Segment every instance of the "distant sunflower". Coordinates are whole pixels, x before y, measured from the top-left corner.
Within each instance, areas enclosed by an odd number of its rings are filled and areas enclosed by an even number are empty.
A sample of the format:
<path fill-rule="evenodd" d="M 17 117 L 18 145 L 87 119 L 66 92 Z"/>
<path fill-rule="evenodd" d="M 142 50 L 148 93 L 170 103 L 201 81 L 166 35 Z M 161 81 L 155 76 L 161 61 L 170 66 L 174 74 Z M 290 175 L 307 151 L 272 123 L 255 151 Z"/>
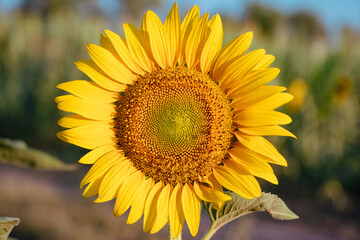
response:
<path fill-rule="evenodd" d="M 262 136 L 271 135 L 294 136 L 278 125 L 291 123 L 291 119 L 286 115 L 273 110 L 293 99 L 284 87 L 265 85 L 278 75 L 279 69 L 269 67 L 275 58 L 261 49 L 245 54 L 252 40 L 252 32 L 241 35 L 222 48 L 223 33 L 221 19 L 218 14 L 209 20 L 208 12 L 200 17 L 199 8 L 194 6 L 181 23 L 176 2 L 163 24 L 154 12 L 148 11 L 144 16 L 140 30 L 128 23 L 123 24 L 126 40 L 107 29 L 101 36 L 100 46 L 89 44 L 87 48 L 92 60 L 83 60 L 76 62 L 76 66 L 94 81 L 77 80 L 59 84 L 58 87 L 72 94 L 57 97 L 58 109 L 76 114 L 59 119 L 59 125 L 70 129 L 57 133 L 61 140 L 92 150 L 78 161 L 84 164 L 93 164 L 81 183 L 81 187 L 87 185 L 83 195 L 87 197 L 98 194 L 97 202 L 104 202 L 116 198 L 113 215 L 120 216 L 131 207 L 127 223 L 132 224 L 144 215 L 143 231 L 157 232 L 169 221 L 173 238 L 181 233 L 185 219 L 193 237 L 198 233 L 201 210 L 201 201 L 213 202 L 220 209 L 223 202 L 231 199 L 222 192 L 224 187 L 248 199 L 260 196 L 262 191 L 254 175 L 277 185 L 277 179 L 269 163 L 286 166 L 286 161 L 273 146 Z"/>

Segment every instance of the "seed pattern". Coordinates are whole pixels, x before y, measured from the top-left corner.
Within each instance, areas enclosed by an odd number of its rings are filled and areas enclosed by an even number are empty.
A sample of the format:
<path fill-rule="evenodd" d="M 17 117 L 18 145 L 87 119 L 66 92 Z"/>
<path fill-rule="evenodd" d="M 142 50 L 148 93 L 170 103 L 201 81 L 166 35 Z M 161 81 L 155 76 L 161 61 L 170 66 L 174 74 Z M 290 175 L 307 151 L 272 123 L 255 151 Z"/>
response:
<path fill-rule="evenodd" d="M 127 158 L 131 160 L 136 168 L 141 171 L 147 176 L 159 181 L 172 184 L 183 183 L 205 178 L 211 174 L 211 169 L 220 164 L 225 157 L 233 136 L 232 113 L 225 95 L 214 81 L 208 75 L 183 67 L 176 67 L 156 71 L 140 76 L 136 82 L 128 87 L 126 91 L 120 94 L 116 107 L 117 113 L 114 119 L 116 136 L 118 145 L 124 152 Z"/>

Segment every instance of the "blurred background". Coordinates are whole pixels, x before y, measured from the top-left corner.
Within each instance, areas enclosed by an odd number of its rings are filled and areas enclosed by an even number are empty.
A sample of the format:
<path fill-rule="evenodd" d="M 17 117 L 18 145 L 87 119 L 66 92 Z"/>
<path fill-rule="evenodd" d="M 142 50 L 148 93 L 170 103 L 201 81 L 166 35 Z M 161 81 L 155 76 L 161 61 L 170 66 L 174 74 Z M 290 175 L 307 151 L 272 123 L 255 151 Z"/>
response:
<path fill-rule="evenodd" d="M 198 4 L 201 12 L 221 13 L 224 31 L 224 44 L 240 34 L 249 31 L 254 31 L 254 39 L 250 49 L 264 48 L 277 57 L 272 66 L 279 67 L 282 71 L 274 83 L 284 85 L 295 99 L 280 110 L 292 116 L 293 123 L 286 127 L 297 136 L 297 140 L 283 137 L 270 139 L 288 161 L 288 168 L 273 166 L 279 177 L 279 185 L 275 186 L 261 181 L 263 190 L 277 194 L 300 216 L 299 220 L 284 222 L 274 220 L 265 213 L 257 213 L 233 222 L 217 233 L 213 239 L 360 239 L 360 88 L 360 1 L 354 0 L 341 1 L 279 0 L 255 1 L 245 0 L 199 1 L 178 1 L 181 19 L 194 4 Z M 39 149 L 56 156 L 66 163 L 73 164 L 87 151 L 56 139 L 56 133 L 62 129 L 55 123 L 64 114 L 58 110 L 53 98 L 63 93 L 54 87 L 61 82 L 88 78 L 74 67 L 75 60 L 89 58 L 85 48 L 87 43 L 99 44 L 100 33 L 107 28 L 123 36 L 122 23 L 130 22 L 139 27 L 144 12 L 149 9 L 153 10 L 164 20 L 174 1 L 158 0 L 0 0 L 0 138 L 21 139 L 30 147 Z M 89 166 L 79 166 L 73 171 L 46 171 L 0 164 L 0 216 L 20 217 L 22 223 L 12 231 L 11 237 L 22 239 L 167 239 L 167 229 L 155 235 L 143 234 L 141 221 L 131 226 L 126 225 L 126 215 L 117 219 L 112 216 L 113 202 L 98 204 L 92 203 L 94 198 L 84 199 L 78 186 Z M 199 239 L 208 227 L 209 221 L 204 214 L 202 218 Z M 184 239 L 194 239 L 189 234 L 188 230 L 184 230 Z"/>

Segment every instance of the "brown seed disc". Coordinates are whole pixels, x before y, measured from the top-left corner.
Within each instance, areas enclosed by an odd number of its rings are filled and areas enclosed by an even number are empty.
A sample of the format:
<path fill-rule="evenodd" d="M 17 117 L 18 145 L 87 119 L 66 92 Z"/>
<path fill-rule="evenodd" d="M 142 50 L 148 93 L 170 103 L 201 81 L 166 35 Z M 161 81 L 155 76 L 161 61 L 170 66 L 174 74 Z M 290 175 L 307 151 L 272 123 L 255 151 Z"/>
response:
<path fill-rule="evenodd" d="M 232 136 L 232 114 L 226 96 L 218 86 L 209 76 L 185 67 L 168 68 L 143 75 L 123 93 L 119 94 L 119 99 L 116 105 L 117 114 L 114 120 L 117 140 L 119 146 L 124 152 L 126 157 L 132 161 L 137 169 L 141 171 L 148 177 L 154 178 L 156 182 L 161 181 L 172 184 L 191 182 L 210 175 L 212 168 L 222 163 L 230 144 Z"/>

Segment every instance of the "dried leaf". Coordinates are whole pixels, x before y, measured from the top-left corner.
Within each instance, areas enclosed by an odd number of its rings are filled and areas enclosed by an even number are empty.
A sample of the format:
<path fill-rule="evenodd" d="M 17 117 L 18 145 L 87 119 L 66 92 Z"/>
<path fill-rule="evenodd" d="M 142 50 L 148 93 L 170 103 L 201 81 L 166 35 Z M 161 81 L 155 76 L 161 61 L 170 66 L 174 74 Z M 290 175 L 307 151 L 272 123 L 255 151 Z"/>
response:
<path fill-rule="evenodd" d="M 24 141 L 18 140 L 11 140 L 3 138 L 0 138 L 0 163 L 4 163 L 18 165 L 20 166 L 31 167 L 44 170 L 73 170 L 76 168 L 75 165 L 66 164 L 56 157 L 43 151 L 28 147 Z"/>
<path fill-rule="evenodd" d="M 7 217 L 0 217 L 0 240 L 7 240 L 10 233 L 13 228 L 19 224 L 20 220 L 19 218 Z"/>
<path fill-rule="evenodd" d="M 204 203 L 204 208 L 208 213 L 210 217 L 212 222 L 209 233 L 203 239 L 208 239 L 220 228 L 224 225 L 240 217 L 253 212 L 266 211 L 274 218 L 280 220 L 291 220 L 299 218 L 295 213 L 293 213 L 279 197 L 273 194 L 263 192 L 261 196 L 253 199 L 246 199 L 233 192 L 226 192 L 226 194 L 232 197 L 232 200 L 225 202 L 223 208 L 219 211 L 212 207 L 212 203 L 208 202 Z"/>

